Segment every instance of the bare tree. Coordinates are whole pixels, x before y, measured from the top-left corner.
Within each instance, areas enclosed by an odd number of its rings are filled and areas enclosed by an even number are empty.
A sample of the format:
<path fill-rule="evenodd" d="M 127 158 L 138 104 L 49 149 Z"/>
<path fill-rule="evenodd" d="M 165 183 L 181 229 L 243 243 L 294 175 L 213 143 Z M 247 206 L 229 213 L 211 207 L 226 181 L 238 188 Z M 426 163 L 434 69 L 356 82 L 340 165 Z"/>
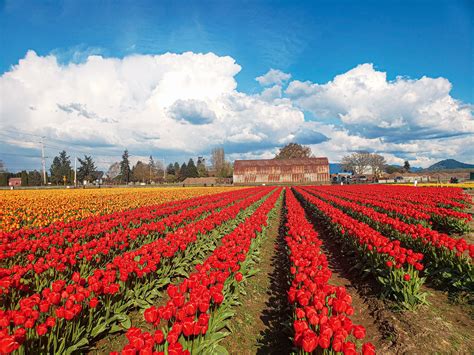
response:
<path fill-rule="evenodd" d="M 120 162 L 114 162 L 109 168 L 106 175 L 107 175 L 108 178 L 112 180 L 116 178 L 116 177 L 120 175 Z"/>
<path fill-rule="evenodd" d="M 370 154 L 370 164 L 372 171 L 373 176 L 377 179 L 384 170 L 386 165 L 386 161 L 384 157 L 382 155 L 376 154 Z"/>
<path fill-rule="evenodd" d="M 366 172 L 367 167 L 371 166 L 371 154 L 367 152 L 357 152 L 359 153 L 354 153 L 349 156 L 344 156 L 341 162 L 344 170 L 353 172 L 354 174 L 361 175 Z"/>
<path fill-rule="evenodd" d="M 211 161 L 213 168 L 216 172 L 216 176 L 220 177 L 224 177 L 225 174 L 226 176 L 226 165 L 224 149 L 222 148 L 214 148 L 211 153 Z"/>

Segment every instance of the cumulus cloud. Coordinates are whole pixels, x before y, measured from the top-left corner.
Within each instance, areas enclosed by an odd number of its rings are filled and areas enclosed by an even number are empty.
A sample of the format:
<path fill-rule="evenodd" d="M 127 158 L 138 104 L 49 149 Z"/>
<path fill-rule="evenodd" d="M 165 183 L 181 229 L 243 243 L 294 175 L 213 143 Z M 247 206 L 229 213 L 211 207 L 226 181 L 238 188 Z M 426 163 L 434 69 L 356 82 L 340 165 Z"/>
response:
<path fill-rule="evenodd" d="M 337 76 L 331 81 L 325 84 L 319 84 L 308 82 L 294 81 L 290 82 L 285 92 L 298 106 L 313 113 L 319 120 L 336 119 L 352 134 L 370 138 L 382 137 L 385 141 L 394 142 L 402 142 L 407 140 L 428 139 L 433 139 L 463 135 L 474 133 L 474 123 L 472 111 L 472 107 L 464 105 L 450 96 L 451 84 L 446 78 L 431 78 L 425 77 L 415 80 L 399 77 L 393 81 L 388 81 L 385 72 L 375 70 L 372 64 L 362 64 L 347 72 Z"/>
<path fill-rule="evenodd" d="M 422 78 L 417 80 L 404 78 L 388 81 L 385 73 L 375 70 L 371 64 L 362 64 L 324 84 L 294 80 L 283 90 L 291 75 L 273 69 L 256 80 L 265 87 L 261 93 L 251 95 L 238 91 L 235 77 L 241 69 L 232 57 L 193 53 L 152 55 L 131 55 L 120 59 L 89 55 L 85 61 L 61 64 L 55 55 L 41 56 L 30 50 L 23 59 L 0 77 L 0 132 L 2 140 L 0 151 L 13 154 L 35 155 L 38 148 L 37 136 L 45 136 L 48 143 L 62 141 L 64 148 L 94 155 L 102 168 L 120 158 L 120 153 L 126 146 L 135 157 L 145 157 L 154 152 L 167 157 L 188 157 L 209 152 L 212 147 L 223 146 L 230 158 L 249 157 L 271 158 L 281 146 L 294 141 L 311 146 L 315 155 L 328 156 L 333 163 L 352 151 L 367 150 L 384 154 L 390 163 L 400 163 L 407 159 L 414 165 L 427 166 L 440 159 L 450 157 L 469 162 L 474 154 L 472 140 L 473 126 L 472 107 L 450 97 L 451 83 L 445 78 Z M 56 154 L 57 145 L 49 148 L 48 155 Z M 310 112 L 312 117 L 306 118 L 304 112 Z"/>
<path fill-rule="evenodd" d="M 256 81 L 258 81 L 260 85 L 264 86 L 277 85 L 281 85 L 285 82 L 289 80 L 291 78 L 291 74 L 285 73 L 279 70 L 271 69 L 267 72 L 267 73 L 263 75 L 256 78 Z"/>
<path fill-rule="evenodd" d="M 288 132 L 304 122 L 304 114 L 288 101 L 270 102 L 256 95 L 248 95 L 237 91 L 235 76 L 241 68 L 232 58 L 219 56 L 212 53 L 204 54 L 193 53 L 153 55 L 134 55 L 119 59 L 90 55 L 85 62 L 61 64 L 54 55 L 40 56 L 30 50 L 19 63 L 0 77 L 0 94 L 2 98 L 0 129 L 8 129 L 40 135 L 70 143 L 78 150 L 93 147 L 115 147 L 116 151 L 127 147 L 137 155 L 158 151 L 176 155 L 203 154 L 216 145 L 225 145 L 230 152 L 253 150 L 258 145 L 268 147 L 277 145 L 288 136 Z"/>
<path fill-rule="evenodd" d="M 178 100 L 174 102 L 169 111 L 171 115 L 174 119 L 184 121 L 189 123 L 198 125 L 201 124 L 207 124 L 212 122 L 217 118 L 214 112 L 208 108 L 206 103 L 207 102 L 189 99 L 187 100 Z"/>
<path fill-rule="evenodd" d="M 278 99 L 282 97 L 282 87 L 279 85 L 274 85 L 274 86 L 264 89 L 260 95 L 260 98 L 265 101 L 270 102 L 274 100 Z"/>

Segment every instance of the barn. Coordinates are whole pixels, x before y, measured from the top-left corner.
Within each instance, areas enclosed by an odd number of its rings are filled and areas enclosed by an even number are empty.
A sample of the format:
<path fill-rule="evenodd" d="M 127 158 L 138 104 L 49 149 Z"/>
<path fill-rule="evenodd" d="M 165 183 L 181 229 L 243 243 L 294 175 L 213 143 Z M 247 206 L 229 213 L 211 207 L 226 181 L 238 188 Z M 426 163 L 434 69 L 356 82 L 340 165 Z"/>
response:
<path fill-rule="evenodd" d="M 327 157 L 318 157 L 316 158 L 280 159 L 254 160 L 235 160 L 234 165 L 233 182 L 237 185 L 260 184 L 330 184 L 329 163 Z"/>

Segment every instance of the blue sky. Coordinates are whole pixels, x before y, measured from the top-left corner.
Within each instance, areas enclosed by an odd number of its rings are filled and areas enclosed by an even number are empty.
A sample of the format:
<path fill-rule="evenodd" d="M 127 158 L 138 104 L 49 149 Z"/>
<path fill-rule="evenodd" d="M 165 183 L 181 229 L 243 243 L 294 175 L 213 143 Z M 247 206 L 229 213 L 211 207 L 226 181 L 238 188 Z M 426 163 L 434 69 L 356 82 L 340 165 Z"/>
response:
<path fill-rule="evenodd" d="M 75 51 L 121 57 L 131 53 L 155 54 L 169 52 L 213 52 L 220 55 L 231 55 L 244 68 L 237 78 L 241 91 L 257 90 L 254 78 L 272 67 L 291 72 L 295 79 L 325 82 L 360 63 L 370 62 L 387 72 L 390 79 L 400 74 L 416 78 L 424 75 L 432 77 L 444 76 L 453 83 L 453 96 L 464 101 L 473 101 L 472 24 L 474 8 L 471 1 L 337 1 L 258 1 L 194 1 L 20 1 L 3 1 L 0 19 L 2 30 L 2 48 L 0 71 L 5 72 L 32 48 L 39 54 L 59 53 L 64 61 L 70 60 Z"/>
<path fill-rule="evenodd" d="M 89 55 L 100 55 L 105 58 L 122 58 L 133 55 L 159 55 L 168 52 L 213 53 L 219 57 L 229 56 L 242 68 L 234 76 L 238 92 L 257 96 L 263 88 L 255 79 L 273 68 L 291 74 L 291 81 L 324 84 L 364 63 L 373 63 L 374 71 L 386 73 L 389 81 L 401 76 L 407 79 L 434 78 L 444 77 L 451 85 L 450 97 L 461 102 L 460 106 L 474 103 L 473 34 L 472 22 L 474 8 L 471 1 L 300 1 L 194 1 L 0 1 L 0 24 L 1 40 L 0 73 L 6 74 L 32 49 L 40 58 L 53 54 L 61 65 L 86 62 Z M 292 97 L 293 105 L 304 113 L 306 121 L 328 122 L 314 105 L 298 97 Z M 365 135 L 346 120 L 345 125 L 336 117 L 348 113 L 349 110 L 337 112 L 328 121 L 359 136 Z M 266 141 L 253 147 L 263 150 L 277 143 Z M 71 100 L 71 103 L 89 107 L 93 104 Z M 175 149 L 175 156 L 183 156 L 182 150 Z M 453 154 L 462 159 L 466 154 L 461 152 Z M 472 122 L 472 111 L 467 120 Z M 315 128 L 320 134 L 325 129 Z M 282 85 L 284 99 L 286 87 Z M 160 153 L 162 148 L 152 148 Z M 250 143 L 242 147 L 252 147 Z"/>

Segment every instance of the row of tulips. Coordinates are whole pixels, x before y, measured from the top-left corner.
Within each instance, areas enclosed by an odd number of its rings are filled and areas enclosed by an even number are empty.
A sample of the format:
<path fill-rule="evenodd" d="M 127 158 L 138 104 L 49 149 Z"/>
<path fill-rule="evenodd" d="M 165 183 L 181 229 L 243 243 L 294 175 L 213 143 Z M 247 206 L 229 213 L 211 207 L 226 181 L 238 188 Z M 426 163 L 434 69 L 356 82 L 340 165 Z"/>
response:
<path fill-rule="evenodd" d="M 305 212 L 291 190 L 287 190 L 285 207 L 286 213 L 286 241 L 290 255 L 292 281 L 288 296 L 294 310 L 294 344 L 305 353 L 309 353 L 325 351 L 342 352 L 346 354 L 357 354 L 357 345 L 365 336 L 366 331 L 364 326 L 353 324 L 350 317 L 354 312 L 352 305 L 352 299 L 345 288 L 334 286 L 329 283 L 331 276 L 326 257 L 320 248 L 322 244 L 311 224 L 305 217 Z M 365 342 L 361 349 L 363 354 L 375 354 L 375 348 L 371 343 Z"/>
<path fill-rule="evenodd" d="M 167 232 L 171 231 L 181 224 L 202 218 L 213 211 L 223 207 L 257 192 L 259 190 L 245 190 L 221 196 L 215 202 L 214 198 L 210 198 L 211 203 L 202 202 L 194 209 L 185 210 L 178 214 L 167 215 L 168 217 L 154 222 L 138 224 L 133 228 L 119 229 L 92 240 L 84 244 L 76 243 L 64 248 L 50 248 L 49 252 L 39 259 L 30 262 L 23 266 L 16 264 L 8 268 L 0 269 L 0 295 L 4 304 L 15 305 L 18 298 L 24 295 L 39 292 L 52 280 L 60 279 L 69 279 L 74 272 L 78 272 L 84 277 L 89 276 L 92 271 L 109 261 L 114 257 L 134 248 L 145 245 L 155 240 Z"/>
<path fill-rule="evenodd" d="M 422 253 L 425 257 L 426 271 L 433 281 L 437 283 L 443 283 L 460 290 L 468 290 L 474 288 L 474 275 L 472 259 L 474 255 L 474 244 L 468 244 L 464 238 L 456 239 L 425 227 L 420 224 L 408 224 L 398 219 L 393 218 L 368 207 L 336 197 L 319 188 L 306 188 L 306 190 L 330 203 L 355 218 L 367 224 L 392 239 L 400 240 L 405 246 Z"/>
<path fill-rule="evenodd" d="M 53 223 L 66 222 L 84 219 L 96 215 L 104 215 L 136 208 L 143 206 L 161 204 L 166 202 L 187 199 L 198 196 L 210 195 L 238 188 L 219 187 L 208 188 L 204 187 L 182 188 L 158 188 L 152 187 L 148 188 L 128 188 L 74 189 L 65 189 L 53 190 L 49 189 L 35 190 L 0 190 L 0 200 L 2 204 L 0 211 L 0 230 L 10 232 L 25 228 L 39 228 L 47 226 Z"/>
<path fill-rule="evenodd" d="M 146 307 L 161 295 L 161 289 L 171 282 L 171 278 L 186 274 L 186 270 L 206 246 L 208 237 L 219 238 L 222 232 L 234 225 L 233 220 L 251 206 L 259 202 L 271 192 L 272 188 L 263 188 L 256 194 L 225 208 L 202 219 L 186 225 L 158 240 L 116 257 L 103 267 L 92 271 L 90 276 L 86 277 L 77 272 L 72 275 L 71 279 L 54 281 L 39 293 L 21 299 L 14 310 L 0 310 L 0 338 L 4 339 L 0 352 L 9 352 L 19 349 L 20 353 L 35 351 L 48 351 L 58 353 L 80 351 L 93 339 L 107 332 L 117 331 L 130 326 L 130 321 L 126 315 L 131 308 Z"/>
<path fill-rule="evenodd" d="M 470 199 L 466 195 L 461 188 L 442 188 L 444 189 L 429 187 L 418 188 L 411 186 L 375 185 L 371 185 L 369 190 L 366 186 L 352 186 L 346 186 L 350 190 L 361 193 L 374 194 L 385 196 L 395 201 L 407 201 L 420 206 L 421 209 L 425 206 L 438 207 L 444 207 L 452 209 L 463 209 L 470 203 Z"/>
<path fill-rule="evenodd" d="M 401 200 L 394 195 L 390 194 L 388 195 L 380 193 L 378 186 L 374 187 L 373 191 L 361 190 L 358 188 L 344 186 L 344 187 L 335 186 L 323 189 L 328 193 L 333 193 L 339 197 L 367 205 L 375 208 L 381 212 L 389 214 L 395 217 L 402 218 L 411 223 L 415 222 L 424 224 L 427 227 L 432 227 L 438 230 L 450 233 L 464 233 L 470 230 L 468 222 L 472 220 L 472 216 L 467 212 L 457 211 L 452 208 L 439 207 L 435 203 L 423 205 L 418 203 L 414 203 L 409 200 Z M 396 191 L 398 187 L 391 187 Z"/>
<path fill-rule="evenodd" d="M 246 219 L 234 230 L 222 238 L 221 243 L 204 262 L 197 265 L 195 271 L 176 285 L 170 285 L 167 289 L 168 300 L 163 306 L 153 306 L 145 310 L 144 315 L 145 321 L 156 329 L 152 332 L 145 331 L 139 328 L 130 328 L 126 334 L 129 342 L 122 350 L 122 354 L 163 354 L 167 352 L 171 354 L 179 354 L 200 353 L 204 351 L 211 353 L 218 352 L 220 348 L 218 344 L 220 337 L 218 333 L 224 326 L 226 305 L 245 276 L 244 268 L 245 264 L 249 259 L 255 239 L 262 236 L 271 214 L 275 210 L 275 205 L 281 194 L 280 189 L 258 207 L 252 215 Z"/>
<path fill-rule="evenodd" d="M 424 279 L 419 276 L 419 271 L 423 270 L 424 266 L 421 262 L 423 254 L 414 252 L 401 246 L 399 241 L 392 241 L 364 223 L 360 222 L 344 213 L 330 204 L 310 194 L 301 188 L 295 188 L 296 194 L 306 208 L 325 226 L 327 230 L 349 250 L 356 253 L 361 269 L 373 275 L 382 287 L 383 296 L 393 299 L 401 308 L 412 309 L 421 303 L 425 303 L 425 295 L 421 290 Z"/>
<path fill-rule="evenodd" d="M 228 196 L 235 196 L 239 193 L 246 193 L 246 190 L 236 191 L 216 194 L 211 196 L 202 196 L 186 200 L 174 201 L 159 205 L 146 206 L 134 210 L 119 212 L 108 215 L 96 216 L 77 221 L 65 223 L 59 222 L 40 229 L 24 229 L 11 233 L 3 233 L 0 245 L 0 259 L 4 265 L 10 261 L 14 263 L 42 256 L 52 248 L 67 246 L 71 246 L 78 243 L 84 243 L 102 236 L 119 228 L 132 228 L 143 223 L 152 222 L 178 211 L 217 201 Z"/>

